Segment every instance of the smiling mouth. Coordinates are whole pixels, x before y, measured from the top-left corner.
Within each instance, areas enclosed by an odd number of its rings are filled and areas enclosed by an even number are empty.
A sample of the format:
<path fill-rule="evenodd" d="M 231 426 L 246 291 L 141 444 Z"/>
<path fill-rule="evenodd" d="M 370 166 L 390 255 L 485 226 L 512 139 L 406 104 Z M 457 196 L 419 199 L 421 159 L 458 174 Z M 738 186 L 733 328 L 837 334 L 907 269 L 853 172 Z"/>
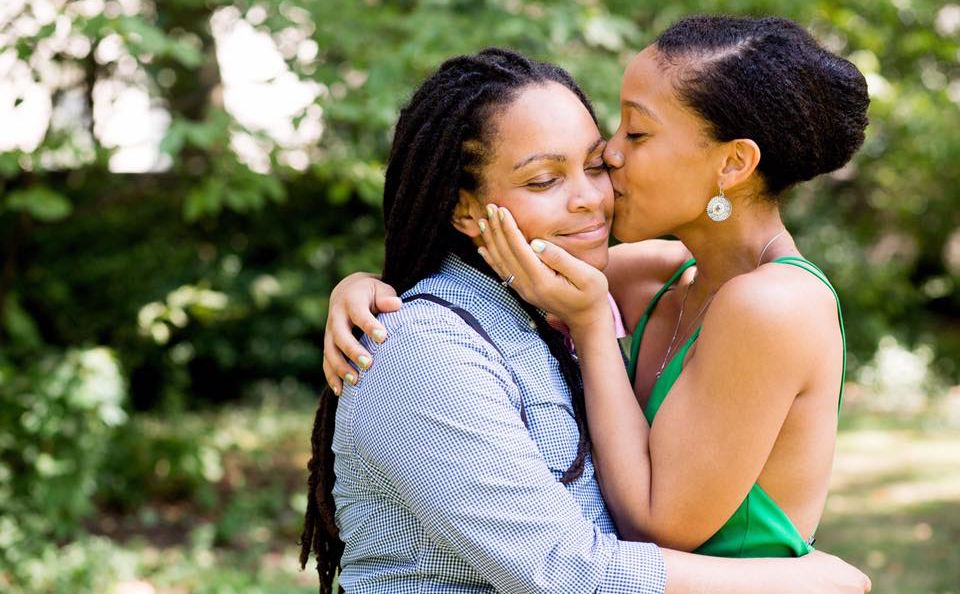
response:
<path fill-rule="evenodd" d="M 592 225 L 573 232 L 568 233 L 558 234 L 563 237 L 592 241 L 603 238 L 607 235 L 607 225 L 605 221 L 601 221 Z"/>

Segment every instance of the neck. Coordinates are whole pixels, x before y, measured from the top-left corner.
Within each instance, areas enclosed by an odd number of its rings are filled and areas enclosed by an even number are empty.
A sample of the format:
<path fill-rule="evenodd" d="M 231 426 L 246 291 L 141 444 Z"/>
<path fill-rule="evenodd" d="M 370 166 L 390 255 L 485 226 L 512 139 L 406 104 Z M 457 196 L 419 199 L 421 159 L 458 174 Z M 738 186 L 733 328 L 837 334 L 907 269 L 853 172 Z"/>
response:
<path fill-rule="evenodd" d="M 735 206 L 733 214 L 727 220 L 720 222 L 712 221 L 705 215 L 686 227 L 674 233 L 692 253 L 697 263 L 696 293 L 712 294 L 733 277 L 746 273 L 757 268 L 762 253 L 762 264 L 778 257 L 798 253 L 792 238 L 784 229 L 777 205 L 770 201 L 765 200 L 747 205 L 740 204 Z"/>

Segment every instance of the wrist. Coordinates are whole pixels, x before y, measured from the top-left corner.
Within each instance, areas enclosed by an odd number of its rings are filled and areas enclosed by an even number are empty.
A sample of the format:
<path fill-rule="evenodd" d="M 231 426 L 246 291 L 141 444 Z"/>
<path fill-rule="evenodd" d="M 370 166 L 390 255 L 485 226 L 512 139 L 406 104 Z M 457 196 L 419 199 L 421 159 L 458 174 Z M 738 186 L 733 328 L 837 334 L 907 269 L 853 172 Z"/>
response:
<path fill-rule="evenodd" d="M 605 337 L 609 335 L 615 335 L 615 331 L 613 318 L 608 307 L 601 309 L 579 316 L 568 324 L 570 331 L 571 337 L 575 342 L 595 337 Z"/>

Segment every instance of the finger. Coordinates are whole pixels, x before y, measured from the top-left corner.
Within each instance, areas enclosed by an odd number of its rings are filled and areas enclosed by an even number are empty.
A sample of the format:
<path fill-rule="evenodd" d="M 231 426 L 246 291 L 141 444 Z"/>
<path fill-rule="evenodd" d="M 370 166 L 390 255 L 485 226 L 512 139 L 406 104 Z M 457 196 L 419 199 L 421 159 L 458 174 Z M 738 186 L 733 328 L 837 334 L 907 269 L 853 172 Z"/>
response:
<path fill-rule="evenodd" d="M 333 385 L 330 381 L 334 376 L 342 380 L 349 382 L 355 386 L 359 380 L 357 370 L 351 365 L 347 361 L 336 347 L 323 349 L 323 355 L 324 373 L 328 379 L 327 383 Z M 340 382 L 342 389 L 344 383 Z M 333 375 L 327 375 L 327 369 L 329 373 Z"/>
<path fill-rule="evenodd" d="M 362 370 L 368 370 L 372 364 L 372 356 L 360 343 L 354 335 L 352 329 L 354 325 L 372 333 L 381 325 L 366 308 L 350 309 L 348 316 L 350 323 L 335 322 L 330 330 L 336 353 L 348 357 Z"/>
<path fill-rule="evenodd" d="M 322 364 L 323 372 L 327 383 L 333 391 L 335 395 L 339 396 L 342 391 L 342 382 L 340 378 L 333 370 L 325 358 Z"/>
<path fill-rule="evenodd" d="M 397 311 L 401 309 L 403 304 L 402 300 L 394 294 L 392 295 L 383 295 L 379 291 L 375 294 L 374 303 L 376 310 L 380 313 L 389 313 Z"/>
<path fill-rule="evenodd" d="M 478 248 L 478 252 L 484 260 L 493 270 L 498 277 L 503 279 L 500 284 L 506 287 L 516 288 L 514 284 L 515 278 L 510 281 L 511 274 L 502 264 L 502 262 L 494 260 L 487 248 L 483 247 Z M 505 282 L 510 280 L 509 285 Z"/>
<path fill-rule="evenodd" d="M 501 268 L 500 263 L 495 257 L 490 255 L 490 251 L 485 247 L 478 248 L 478 253 L 491 268 L 498 277 L 503 278 L 508 277 Z"/>
<path fill-rule="evenodd" d="M 395 289 L 391 286 L 381 282 L 374 285 L 374 297 L 373 302 L 377 313 L 386 313 L 398 311 L 402 306 L 402 301 L 397 295 Z"/>
<path fill-rule="evenodd" d="M 510 273 L 501 255 L 497 245 L 494 240 L 492 226 L 492 216 L 495 216 L 496 211 L 496 207 L 492 205 L 488 205 L 487 210 L 488 219 L 480 219 L 476 222 L 481 231 L 481 237 L 484 244 L 478 251 L 487 263 L 496 273 L 501 279 L 505 279 L 509 277 Z"/>
<path fill-rule="evenodd" d="M 354 385 L 358 383 L 359 378 L 356 369 L 348 362 L 336 340 L 336 335 L 342 335 L 343 331 L 335 324 L 326 333 L 324 337 L 324 349 L 323 354 L 325 363 L 327 363 L 334 374 Z M 355 341 L 350 333 L 349 329 L 345 332 Z"/>
<path fill-rule="evenodd" d="M 513 260 L 526 279 L 535 284 L 545 281 L 556 274 L 545 265 L 531 247 L 517 225 L 511 213 L 505 208 L 501 208 L 499 215 L 500 222 L 497 234 L 501 239 L 505 250 L 509 251 Z"/>
<path fill-rule="evenodd" d="M 494 205 L 488 205 L 488 213 L 494 213 L 490 218 L 490 230 L 489 234 L 499 256 L 501 264 L 509 276 L 514 276 L 518 288 L 529 284 L 529 274 L 520 264 L 511 249 L 503 228 L 503 224 L 507 213 L 506 209 L 498 208 Z"/>
<path fill-rule="evenodd" d="M 603 277 L 601 273 L 589 265 L 571 255 L 562 248 L 545 240 L 539 239 L 533 239 L 530 244 L 533 251 L 543 263 L 568 280 L 575 286 L 583 290 L 591 287 Z"/>
<path fill-rule="evenodd" d="M 351 305 L 348 312 L 351 325 L 359 328 L 374 341 L 380 343 L 386 339 L 386 329 L 366 306 L 360 307 Z M 345 333 L 342 327 L 338 327 L 334 335 L 337 346 L 346 353 L 364 370 L 369 368 L 368 362 L 372 360 L 371 354 L 361 346 L 354 336 L 350 328 Z M 365 357 L 365 362 L 361 362 L 360 357 Z M 374 297 L 374 306 L 377 301 Z"/>

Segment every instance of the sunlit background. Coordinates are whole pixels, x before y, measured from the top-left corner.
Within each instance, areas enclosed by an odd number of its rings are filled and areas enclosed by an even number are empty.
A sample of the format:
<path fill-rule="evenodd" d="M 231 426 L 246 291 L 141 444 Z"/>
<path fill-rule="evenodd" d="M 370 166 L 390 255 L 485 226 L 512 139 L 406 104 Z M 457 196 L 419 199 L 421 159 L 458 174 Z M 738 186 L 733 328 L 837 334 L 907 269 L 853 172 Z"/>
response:
<path fill-rule="evenodd" d="M 616 127 L 619 79 L 626 61 L 675 19 L 693 13 L 773 14 L 795 19 L 866 73 L 872 101 L 867 143 L 852 163 L 840 171 L 790 192 L 784 213 L 805 254 L 824 267 L 840 291 L 850 342 L 850 367 L 833 486 L 817 544 L 867 570 L 879 593 L 959 594 L 960 581 L 960 213 L 960 5 L 929 0 L 806 1 L 802 0 L 596 0 L 260 0 L 1 0 L 0 5 L 0 592 L 25 593 L 204 594 L 313 592 L 318 578 L 296 564 L 313 409 L 321 386 L 321 340 L 329 290 L 340 277 L 355 270 L 377 270 L 382 260 L 382 174 L 397 113 L 418 83 L 449 56 L 503 45 L 564 66 L 587 89 L 607 133 Z"/>

